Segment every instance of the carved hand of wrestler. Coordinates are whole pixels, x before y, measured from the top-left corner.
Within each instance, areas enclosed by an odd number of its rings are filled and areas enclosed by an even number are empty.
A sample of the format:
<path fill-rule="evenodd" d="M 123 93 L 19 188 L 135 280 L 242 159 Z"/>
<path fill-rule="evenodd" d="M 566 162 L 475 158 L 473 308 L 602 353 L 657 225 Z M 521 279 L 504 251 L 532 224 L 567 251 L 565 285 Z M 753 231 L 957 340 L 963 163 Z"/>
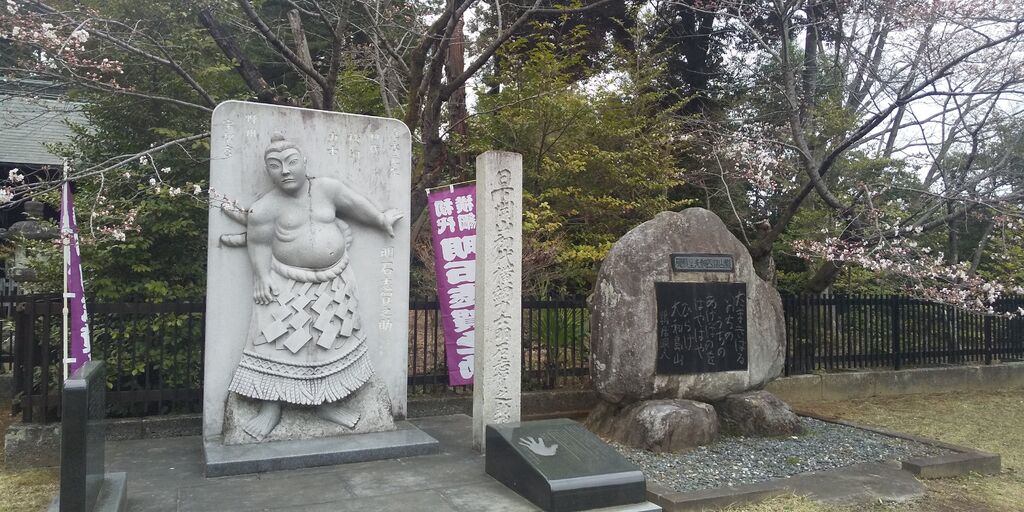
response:
<path fill-rule="evenodd" d="M 388 209 L 382 213 L 383 219 L 382 218 L 383 227 L 390 237 L 395 238 L 394 224 L 405 216 L 396 209 Z"/>

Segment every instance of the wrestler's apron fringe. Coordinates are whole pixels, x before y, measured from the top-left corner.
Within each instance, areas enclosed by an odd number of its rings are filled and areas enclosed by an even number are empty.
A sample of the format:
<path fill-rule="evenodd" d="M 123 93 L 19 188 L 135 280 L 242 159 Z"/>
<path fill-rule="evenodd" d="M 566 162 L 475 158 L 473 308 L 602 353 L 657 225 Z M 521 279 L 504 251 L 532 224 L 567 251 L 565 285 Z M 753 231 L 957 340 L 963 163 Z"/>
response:
<path fill-rule="evenodd" d="M 350 396 L 372 377 L 373 371 L 364 347 L 360 347 L 364 349 L 341 360 L 318 367 L 300 367 L 277 361 L 271 361 L 245 352 L 241 363 L 236 370 L 229 388 L 233 392 L 258 400 L 279 401 L 302 405 L 317 405 L 334 402 Z M 332 366 L 338 366 L 339 370 L 327 375 L 309 375 L 310 369 L 325 369 Z"/>

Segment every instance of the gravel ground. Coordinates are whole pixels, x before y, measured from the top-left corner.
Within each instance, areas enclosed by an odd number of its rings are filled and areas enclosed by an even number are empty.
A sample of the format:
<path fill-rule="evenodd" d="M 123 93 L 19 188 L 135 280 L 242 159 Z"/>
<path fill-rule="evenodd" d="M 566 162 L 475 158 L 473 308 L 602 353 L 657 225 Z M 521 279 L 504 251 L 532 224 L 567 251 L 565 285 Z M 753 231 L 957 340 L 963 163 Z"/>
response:
<path fill-rule="evenodd" d="M 798 437 L 760 438 L 722 436 L 714 443 L 683 454 L 660 454 L 613 444 L 623 455 L 641 468 L 647 478 L 682 492 L 732 485 L 752 483 L 814 471 L 837 468 L 864 462 L 899 460 L 919 456 L 933 456 L 950 452 L 943 449 L 805 417 L 801 419 L 806 433 Z"/>

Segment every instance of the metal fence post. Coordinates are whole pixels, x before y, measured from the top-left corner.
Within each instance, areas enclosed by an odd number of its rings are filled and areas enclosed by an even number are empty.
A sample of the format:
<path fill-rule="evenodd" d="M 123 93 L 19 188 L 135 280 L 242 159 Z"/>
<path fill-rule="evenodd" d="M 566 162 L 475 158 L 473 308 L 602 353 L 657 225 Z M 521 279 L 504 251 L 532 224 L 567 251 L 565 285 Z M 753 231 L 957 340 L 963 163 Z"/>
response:
<path fill-rule="evenodd" d="M 992 326 L 993 319 L 991 315 L 985 315 L 984 320 L 984 331 L 985 353 L 985 365 L 991 365 L 993 361 L 993 324 Z"/>
<path fill-rule="evenodd" d="M 25 388 L 24 376 L 26 371 L 26 359 L 25 352 L 28 346 L 25 340 L 27 331 L 27 323 L 31 319 L 24 310 L 24 305 L 19 305 L 14 312 L 14 333 L 12 343 L 12 396 L 16 397 L 20 394 L 24 392 Z M 12 404 L 12 413 L 16 412 Z"/>
<path fill-rule="evenodd" d="M 34 365 L 33 353 L 35 349 L 34 331 L 35 317 L 35 303 L 30 301 L 24 304 L 24 309 L 19 316 L 23 322 L 22 336 L 15 342 L 20 344 L 21 358 L 21 375 L 22 379 L 21 392 L 22 421 L 26 423 L 32 423 L 34 404 L 32 398 L 33 387 Z"/>
<path fill-rule="evenodd" d="M 901 350 L 900 330 L 901 326 L 900 313 L 900 296 L 890 295 L 891 317 L 892 356 L 894 369 L 901 370 L 901 361 L 902 357 Z"/>
<path fill-rule="evenodd" d="M 791 369 L 790 367 L 792 358 L 791 353 L 795 345 L 791 342 L 793 328 L 788 324 L 789 316 L 792 312 L 791 297 L 788 295 L 782 295 L 783 311 L 783 319 L 785 336 L 784 341 L 784 376 L 791 376 Z"/>

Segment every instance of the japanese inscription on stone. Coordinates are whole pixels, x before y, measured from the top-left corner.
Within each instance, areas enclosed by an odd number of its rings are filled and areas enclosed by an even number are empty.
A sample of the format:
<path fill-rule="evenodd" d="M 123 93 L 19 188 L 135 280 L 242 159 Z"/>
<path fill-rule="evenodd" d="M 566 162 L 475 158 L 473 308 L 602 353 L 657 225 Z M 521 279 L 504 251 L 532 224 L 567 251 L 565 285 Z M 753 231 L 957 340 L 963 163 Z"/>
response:
<path fill-rule="evenodd" d="M 741 370 L 747 370 L 746 283 L 701 283 L 657 282 L 655 286 L 657 306 L 657 338 L 658 346 L 656 368 L 658 374 L 685 374 Z"/>
<path fill-rule="evenodd" d="M 676 272 L 732 272 L 734 269 L 734 261 L 732 256 L 727 254 L 671 254 L 671 260 L 672 270 Z"/>
<path fill-rule="evenodd" d="M 494 240 L 497 258 L 493 269 L 495 326 L 495 358 L 492 362 L 495 366 L 496 401 L 495 418 L 498 422 L 506 422 L 511 420 L 512 408 L 512 393 L 508 381 L 512 363 L 510 352 L 516 346 L 513 342 L 512 308 L 518 308 L 520 304 L 513 304 L 512 297 L 514 291 L 513 284 L 518 277 L 516 270 L 516 262 L 512 259 L 516 256 L 515 223 L 521 221 L 513 215 L 515 206 L 514 202 L 515 190 L 512 184 L 512 172 L 508 169 L 503 169 L 498 172 L 498 187 L 490 192 L 494 207 L 493 226 L 496 235 Z"/>
<path fill-rule="evenodd" d="M 386 246 L 380 250 L 381 262 L 381 271 L 382 279 L 380 283 L 379 290 L 381 302 L 381 309 L 380 318 L 378 322 L 378 327 L 381 332 L 389 332 L 392 328 L 392 320 L 393 316 L 392 301 L 394 290 L 393 282 L 394 266 L 394 248 L 390 246 Z"/>
<path fill-rule="evenodd" d="M 475 448 L 483 450 L 485 429 L 489 425 L 519 421 L 520 414 L 521 353 L 522 211 L 522 176 L 521 155 L 499 151 L 489 151 L 477 157 L 477 177 L 475 199 L 476 250 L 475 285 L 473 397 L 473 440 Z"/>

